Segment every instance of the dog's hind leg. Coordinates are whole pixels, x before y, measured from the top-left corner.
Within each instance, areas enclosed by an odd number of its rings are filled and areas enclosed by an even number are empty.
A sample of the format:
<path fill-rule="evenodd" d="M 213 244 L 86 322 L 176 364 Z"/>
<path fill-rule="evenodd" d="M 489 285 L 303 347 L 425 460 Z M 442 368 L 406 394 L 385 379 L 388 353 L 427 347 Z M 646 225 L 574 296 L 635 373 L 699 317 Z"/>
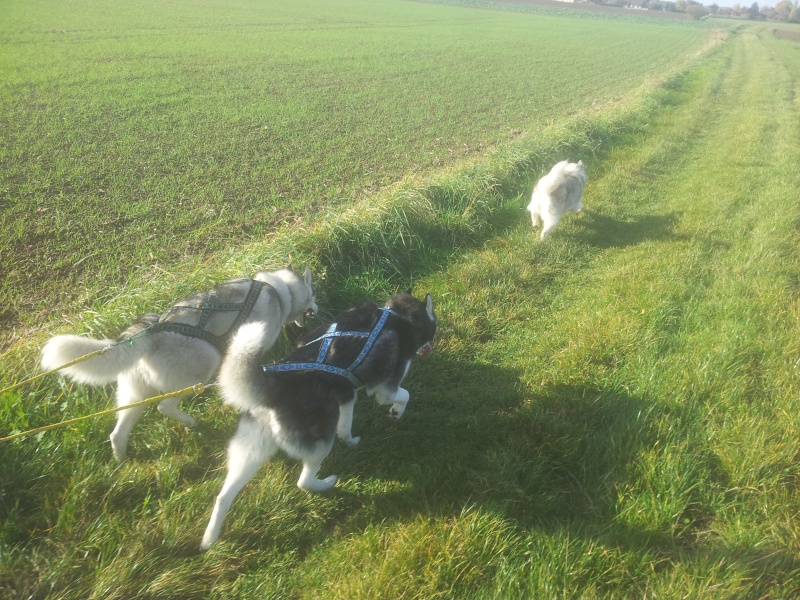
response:
<path fill-rule="evenodd" d="M 207 550 L 218 540 L 224 519 L 234 499 L 259 469 L 278 449 L 269 429 L 246 413 L 240 420 L 239 426 L 228 448 L 228 472 L 221 491 L 216 499 L 210 520 L 204 534 L 200 547 L 203 551 Z"/>
<path fill-rule="evenodd" d="M 138 406 L 117 412 L 117 423 L 109 437 L 114 457 L 119 461 L 125 460 L 129 436 L 133 428 L 145 410 L 146 406 Z M 117 399 L 117 406 L 122 407 L 145 399 L 153 390 L 145 383 L 141 379 L 135 371 L 129 371 L 118 376 Z"/>
<path fill-rule="evenodd" d="M 352 430 L 353 413 L 355 402 L 355 393 L 352 401 L 345 404 L 340 405 L 339 410 L 339 417 L 337 425 L 337 437 L 350 447 L 356 446 L 360 441 L 360 436 L 352 437 Z"/>
<path fill-rule="evenodd" d="M 544 225 L 540 236 L 540 240 L 544 240 L 556 226 L 561 218 L 556 217 L 552 217 L 549 219 L 544 219 Z"/>
<path fill-rule="evenodd" d="M 333 438 L 328 441 L 319 441 L 316 448 L 313 452 L 289 452 L 289 454 L 299 458 L 303 461 L 303 469 L 296 485 L 301 489 L 311 492 L 322 492 L 326 491 L 334 486 L 339 478 L 335 475 L 331 475 L 322 480 L 317 479 L 316 475 L 324 459 L 329 453 L 333 444 Z"/>
<path fill-rule="evenodd" d="M 178 421 L 189 428 L 193 428 L 197 425 L 195 419 L 181 410 L 178 405 L 179 403 L 185 396 L 165 399 L 158 404 L 158 409 L 161 413 Z"/>
<path fill-rule="evenodd" d="M 331 475 L 322 480 L 316 478 L 316 474 L 320 468 L 321 462 L 314 461 L 312 462 L 304 462 L 302 472 L 297 484 L 299 488 L 309 492 L 324 492 L 334 487 L 338 480 L 338 475 Z"/>

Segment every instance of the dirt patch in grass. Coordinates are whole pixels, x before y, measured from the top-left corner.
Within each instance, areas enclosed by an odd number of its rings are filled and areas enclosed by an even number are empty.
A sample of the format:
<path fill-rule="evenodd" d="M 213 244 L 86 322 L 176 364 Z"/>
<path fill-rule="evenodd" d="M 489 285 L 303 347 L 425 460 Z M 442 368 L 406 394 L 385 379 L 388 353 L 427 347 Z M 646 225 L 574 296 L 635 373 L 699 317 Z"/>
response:
<path fill-rule="evenodd" d="M 773 34 L 779 37 L 797 42 L 800 42 L 800 31 L 796 30 L 785 30 L 776 28 L 772 30 Z"/>

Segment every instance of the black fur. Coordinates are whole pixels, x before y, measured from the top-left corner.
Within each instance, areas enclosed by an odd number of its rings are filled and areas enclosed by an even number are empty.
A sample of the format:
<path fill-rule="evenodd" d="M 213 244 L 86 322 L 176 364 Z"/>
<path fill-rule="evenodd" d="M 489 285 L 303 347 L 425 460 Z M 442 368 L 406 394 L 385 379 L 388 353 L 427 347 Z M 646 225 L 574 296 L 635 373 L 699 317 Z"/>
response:
<path fill-rule="evenodd" d="M 259 384 L 264 405 L 275 412 L 284 432 L 296 436 L 293 442 L 308 447 L 320 442 L 329 443 L 335 435 L 340 405 L 353 401 L 355 386 L 343 377 L 318 370 L 279 372 L 258 372 Z M 400 384 L 410 362 L 421 347 L 433 341 L 436 330 L 436 322 L 428 317 L 425 303 L 408 294 L 390 297 L 386 306 L 398 314 L 391 314 L 367 355 L 354 372 L 367 388 L 379 385 L 395 388 Z M 344 369 L 353 363 L 360 353 L 370 332 L 382 314 L 375 302 L 367 302 L 336 316 L 337 331 L 356 331 L 366 333 L 363 337 L 335 337 L 331 344 L 324 363 Z M 322 340 L 313 342 L 327 331 L 328 325 L 318 328 L 302 338 L 297 348 L 281 363 L 316 362 Z"/>

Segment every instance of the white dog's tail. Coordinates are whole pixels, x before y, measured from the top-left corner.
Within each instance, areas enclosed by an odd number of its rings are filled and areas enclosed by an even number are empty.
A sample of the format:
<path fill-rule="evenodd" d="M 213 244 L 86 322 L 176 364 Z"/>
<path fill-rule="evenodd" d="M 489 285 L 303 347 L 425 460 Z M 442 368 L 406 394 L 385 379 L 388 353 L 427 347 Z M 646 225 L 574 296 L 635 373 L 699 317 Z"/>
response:
<path fill-rule="evenodd" d="M 60 372 L 76 382 L 97 385 L 114 382 L 119 374 L 131 368 L 147 350 L 149 345 L 143 337 L 133 344 L 125 343 L 111 347 L 108 351 L 66 368 Z M 112 346 L 113 340 L 106 339 L 100 340 L 74 335 L 59 335 L 50 339 L 43 348 L 41 364 L 44 370 L 58 369 L 65 364 L 93 352 Z"/>
<path fill-rule="evenodd" d="M 218 379 L 224 402 L 241 410 L 252 410 L 264 406 L 264 390 L 261 366 L 262 356 L 270 348 L 272 341 L 267 337 L 268 325 L 262 322 L 254 322 L 241 326 L 232 339 L 221 366 Z"/>

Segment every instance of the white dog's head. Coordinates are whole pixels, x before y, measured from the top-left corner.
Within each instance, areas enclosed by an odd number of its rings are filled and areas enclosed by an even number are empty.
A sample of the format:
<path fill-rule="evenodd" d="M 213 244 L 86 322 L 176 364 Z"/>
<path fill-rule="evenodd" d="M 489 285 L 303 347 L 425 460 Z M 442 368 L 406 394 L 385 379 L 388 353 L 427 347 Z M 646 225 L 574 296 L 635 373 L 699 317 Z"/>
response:
<path fill-rule="evenodd" d="M 318 310 L 316 299 L 316 291 L 312 281 L 311 269 L 307 267 L 302 275 L 296 273 L 289 264 L 286 268 L 271 273 L 263 272 L 256 274 L 255 279 L 269 283 L 273 277 L 279 279 L 287 288 L 288 296 L 284 301 L 290 303 L 289 314 L 285 321 L 292 321 L 300 327 L 304 326 L 306 321 L 314 318 Z M 287 293 L 283 292 L 282 297 Z"/>

